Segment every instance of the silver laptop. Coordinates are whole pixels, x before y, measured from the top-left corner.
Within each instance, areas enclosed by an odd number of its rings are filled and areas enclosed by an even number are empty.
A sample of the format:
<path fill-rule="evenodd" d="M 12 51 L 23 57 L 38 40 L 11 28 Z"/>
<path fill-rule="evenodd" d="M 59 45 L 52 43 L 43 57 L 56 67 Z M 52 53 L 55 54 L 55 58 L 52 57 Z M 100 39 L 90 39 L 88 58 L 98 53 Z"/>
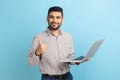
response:
<path fill-rule="evenodd" d="M 81 56 L 77 58 L 73 59 L 68 58 L 66 59 L 61 60 L 61 62 L 82 62 L 86 59 L 88 58 L 92 58 L 95 54 L 101 45 L 103 43 L 104 39 L 99 40 L 95 41 L 90 49 L 86 55 L 87 56 Z"/>

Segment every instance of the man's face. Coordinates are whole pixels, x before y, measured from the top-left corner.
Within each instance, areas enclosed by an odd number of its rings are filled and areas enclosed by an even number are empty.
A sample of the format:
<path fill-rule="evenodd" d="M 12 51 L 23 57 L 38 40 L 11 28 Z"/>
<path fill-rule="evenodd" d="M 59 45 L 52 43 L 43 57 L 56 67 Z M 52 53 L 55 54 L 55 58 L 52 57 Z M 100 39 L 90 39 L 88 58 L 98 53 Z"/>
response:
<path fill-rule="evenodd" d="M 54 11 L 50 12 L 47 18 L 48 24 L 50 29 L 53 30 L 58 30 L 60 27 L 63 21 L 62 13 L 61 12 L 57 12 Z"/>

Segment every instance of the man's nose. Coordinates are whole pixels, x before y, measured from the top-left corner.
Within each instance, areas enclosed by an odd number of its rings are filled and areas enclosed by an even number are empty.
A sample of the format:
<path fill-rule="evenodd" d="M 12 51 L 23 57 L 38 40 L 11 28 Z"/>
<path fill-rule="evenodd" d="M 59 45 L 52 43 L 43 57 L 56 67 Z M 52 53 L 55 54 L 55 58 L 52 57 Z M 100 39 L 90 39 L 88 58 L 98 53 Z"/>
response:
<path fill-rule="evenodd" d="M 53 22 L 56 22 L 58 20 L 55 18 L 54 17 Z"/>

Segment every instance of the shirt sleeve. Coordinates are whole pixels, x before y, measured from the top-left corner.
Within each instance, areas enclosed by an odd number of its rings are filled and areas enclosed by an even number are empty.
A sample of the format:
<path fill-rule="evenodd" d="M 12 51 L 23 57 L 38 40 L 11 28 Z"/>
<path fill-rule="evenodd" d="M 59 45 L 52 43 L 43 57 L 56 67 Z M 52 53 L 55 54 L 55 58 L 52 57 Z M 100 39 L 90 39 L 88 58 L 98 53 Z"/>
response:
<path fill-rule="evenodd" d="M 34 37 L 31 47 L 28 53 L 28 62 L 30 65 L 31 66 L 37 66 L 35 65 L 39 64 L 39 59 L 40 61 L 39 56 L 36 56 L 35 54 L 36 48 L 37 50 L 38 44 L 37 37 Z"/>
<path fill-rule="evenodd" d="M 71 39 L 70 44 L 70 56 L 73 60 L 75 58 L 74 53 L 74 47 L 72 37 L 71 37 L 70 41 Z M 77 64 L 75 62 L 72 62 L 68 64 L 75 65 Z"/>
<path fill-rule="evenodd" d="M 74 47 L 72 37 L 70 35 L 70 57 L 73 58 L 74 58 Z"/>

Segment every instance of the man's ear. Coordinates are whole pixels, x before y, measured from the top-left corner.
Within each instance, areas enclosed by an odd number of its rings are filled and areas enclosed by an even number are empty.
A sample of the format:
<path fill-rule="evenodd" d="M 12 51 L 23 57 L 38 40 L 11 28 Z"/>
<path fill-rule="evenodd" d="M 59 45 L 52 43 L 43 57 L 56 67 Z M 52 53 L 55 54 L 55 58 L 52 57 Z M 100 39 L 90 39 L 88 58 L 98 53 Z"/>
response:
<path fill-rule="evenodd" d="M 62 23 L 64 20 L 64 18 L 62 18 Z"/>
<path fill-rule="evenodd" d="M 47 22 L 48 20 L 48 15 L 46 18 Z"/>

